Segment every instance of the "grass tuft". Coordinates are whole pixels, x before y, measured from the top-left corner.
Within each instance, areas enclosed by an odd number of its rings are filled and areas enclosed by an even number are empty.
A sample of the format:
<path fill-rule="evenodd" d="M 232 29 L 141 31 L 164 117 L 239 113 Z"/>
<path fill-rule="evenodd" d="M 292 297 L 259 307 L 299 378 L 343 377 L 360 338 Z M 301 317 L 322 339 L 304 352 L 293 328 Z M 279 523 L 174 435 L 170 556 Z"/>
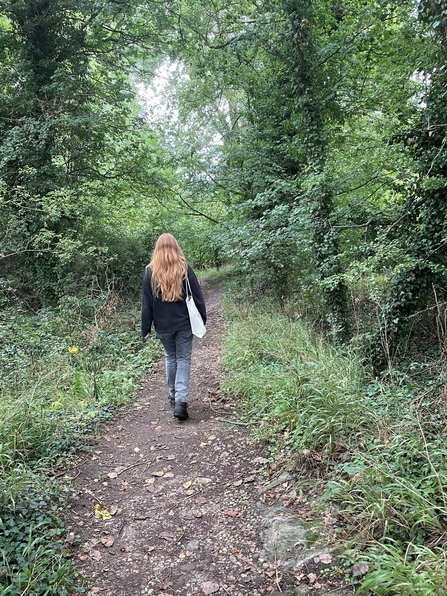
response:
<path fill-rule="evenodd" d="M 327 344 L 300 319 L 290 319 L 276 312 L 272 306 L 265 304 L 256 307 L 244 306 L 236 313 L 230 315 L 231 320 L 224 346 L 225 355 L 224 364 L 227 373 L 224 388 L 231 395 L 242 399 L 244 417 L 256 423 L 258 436 L 266 438 L 280 432 L 289 431 L 289 440 L 296 449 L 307 448 L 334 452 L 347 444 L 352 436 L 371 421 L 361 389 L 365 376 L 362 366 L 354 356 L 342 354 L 340 350 Z"/>

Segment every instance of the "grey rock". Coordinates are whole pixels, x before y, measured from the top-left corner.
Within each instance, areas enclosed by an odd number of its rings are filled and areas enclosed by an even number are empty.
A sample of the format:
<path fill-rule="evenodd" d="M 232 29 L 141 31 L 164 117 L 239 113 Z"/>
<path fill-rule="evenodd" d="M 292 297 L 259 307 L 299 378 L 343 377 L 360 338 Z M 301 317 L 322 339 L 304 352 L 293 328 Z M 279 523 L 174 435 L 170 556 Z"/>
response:
<path fill-rule="evenodd" d="M 193 540 L 192 540 L 187 544 L 186 549 L 189 551 L 195 551 L 199 549 L 199 541 L 195 539 Z"/>
<path fill-rule="evenodd" d="M 274 488 L 280 484 L 294 479 L 294 476 L 287 472 L 283 472 L 280 476 L 273 480 L 267 485 L 263 487 L 262 486 L 261 492 L 265 492 Z"/>

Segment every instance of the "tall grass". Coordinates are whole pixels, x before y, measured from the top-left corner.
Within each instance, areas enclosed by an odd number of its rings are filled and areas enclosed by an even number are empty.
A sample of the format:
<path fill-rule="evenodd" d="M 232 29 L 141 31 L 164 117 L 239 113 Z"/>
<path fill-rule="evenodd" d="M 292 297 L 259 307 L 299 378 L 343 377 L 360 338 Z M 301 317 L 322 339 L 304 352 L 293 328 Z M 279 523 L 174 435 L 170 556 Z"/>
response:
<path fill-rule="evenodd" d="M 305 322 L 299 319 L 291 319 L 276 312 L 272 305 L 264 304 L 255 306 L 243 306 L 237 313 L 233 312 L 224 345 L 224 366 L 228 372 L 223 386 L 229 394 L 242 398 L 244 417 L 256 423 L 257 435 L 265 437 L 283 431 L 289 431 L 289 439 L 296 448 L 309 448 L 333 452 L 345 444 L 366 425 L 370 423 L 371 418 L 365 398 L 360 390 L 365 378 L 364 370 L 356 357 L 344 354 L 339 350 L 329 345 L 309 328 Z"/>
<path fill-rule="evenodd" d="M 224 345 L 225 390 L 240 402 L 242 415 L 252 426 L 255 435 L 269 441 L 274 455 L 280 445 L 282 454 L 293 456 L 294 452 L 305 449 L 319 450 L 331 464 L 327 471 L 326 490 L 321 499 L 335 504 L 346 521 L 346 558 L 366 566 L 368 572 L 363 579 L 352 579 L 361 594 L 418 596 L 447 594 L 447 447 L 445 443 L 445 421 L 447 413 L 444 384 L 446 375 L 419 384 L 403 371 L 393 375 L 394 382 L 372 378 L 365 370 L 358 358 L 347 350 L 332 346 L 300 318 L 288 317 L 269 302 L 235 303 L 228 297 L 226 301 L 227 335 Z"/>

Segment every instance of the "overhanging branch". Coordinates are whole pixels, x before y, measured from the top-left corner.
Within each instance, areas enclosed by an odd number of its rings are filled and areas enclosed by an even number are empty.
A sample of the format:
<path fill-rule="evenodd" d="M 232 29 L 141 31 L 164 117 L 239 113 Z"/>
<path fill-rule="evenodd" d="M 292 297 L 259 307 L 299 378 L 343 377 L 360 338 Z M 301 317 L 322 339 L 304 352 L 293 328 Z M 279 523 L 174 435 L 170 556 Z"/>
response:
<path fill-rule="evenodd" d="M 202 212 L 201 212 L 193 207 L 184 199 L 180 193 L 178 195 L 181 201 L 190 209 L 192 213 L 191 214 L 197 215 L 203 217 L 208 220 L 218 225 L 220 224 L 220 222 Z"/>

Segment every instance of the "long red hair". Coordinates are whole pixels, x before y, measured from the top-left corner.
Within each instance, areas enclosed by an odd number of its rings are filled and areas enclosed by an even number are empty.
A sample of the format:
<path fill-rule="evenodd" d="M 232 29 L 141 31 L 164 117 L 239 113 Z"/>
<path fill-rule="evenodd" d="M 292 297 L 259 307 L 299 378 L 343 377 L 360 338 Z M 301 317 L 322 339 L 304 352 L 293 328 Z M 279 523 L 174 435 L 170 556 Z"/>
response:
<path fill-rule="evenodd" d="M 173 302 L 179 300 L 183 294 L 183 281 L 187 275 L 187 263 L 183 252 L 174 236 L 168 233 L 163 233 L 158 239 L 155 245 L 151 261 L 148 266 L 152 271 L 151 282 L 153 294 L 157 296 L 161 294 L 162 301 Z"/>

